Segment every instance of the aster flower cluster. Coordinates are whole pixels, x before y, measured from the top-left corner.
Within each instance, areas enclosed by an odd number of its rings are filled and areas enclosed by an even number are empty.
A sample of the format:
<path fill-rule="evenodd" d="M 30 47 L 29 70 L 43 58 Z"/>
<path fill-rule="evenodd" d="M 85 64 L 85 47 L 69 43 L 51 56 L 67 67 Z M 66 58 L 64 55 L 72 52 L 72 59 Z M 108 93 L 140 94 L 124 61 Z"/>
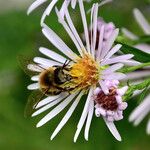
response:
<path fill-rule="evenodd" d="M 96 118 L 103 118 L 106 125 L 112 134 L 118 141 L 122 140 L 120 135 L 114 123 L 114 122 L 122 120 L 124 111 L 128 106 L 127 101 L 133 96 L 135 92 L 144 91 L 146 87 L 150 85 L 150 81 L 148 79 L 141 82 L 141 83 L 130 85 L 125 82 L 128 78 L 127 76 L 132 76 L 130 72 L 135 73 L 134 71 L 150 65 L 149 62 L 144 63 L 134 59 L 134 52 L 130 51 L 125 53 L 121 50 L 126 46 L 124 43 L 118 42 L 119 30 L 113 22 L 106 23 L 102 17 L 98 16 L 99 7 L 111 1 L 112 0 L 107 0 L 97 3 L 89 3 L 92 7 L 86 11 L 84 7 L 84 2 L 90 2 L 90 0 L 64 0 L 60 9 L 58 9 L 57 4 L 58 0 L 51 0 L 50 3 L 42 15 L 41 22 L 42 32 L 52 45 L 56 47 L 56 48 L 62 55 L 54 51 L 44 47 L 40 47 L 39 51 L 48 58 L 36 57 L 34 58 L 32 63 L 27 64 L 26 68 L 36 74 L 30 78 L 35 83 L 29 84 L 28 89 L 33 91 L 27 104 L 26 111 L 28 111 L 29 106 L 32 110 L 30 115 L 33 117 L 38 115 L 48 110 L 51 111 L 38 122 L 37 127 L 40 127 L 48 122 L 61 112 L 69 105 L 71 105 L 51 136 L 51 140 L 55 137 L 71 117 L 82 97 L 86 94 L 85 104 L 80 118 L 77 127 L 74 137 L 74 142 L 76 142 L 79 135 L 85 124 L 84 137 L 88 141 L 90 126 L 95 113 Z M 46 17 L 50 16 L 51 11 L 55 11 L 58 18 L 58 23 L 61 24 L 64 29 L 69 36 L 76 49 L 76 52 L 68 46 L 69 44 L 64 42 L 62 38 L 57 35 L 54 30 L 44 23 Z M 70 4 L 73 9 L 75 9 L 77 4 L 79 6 L 83 29 L 83 33 L 79 33 L 73 22 L 72 17 L 70 14 Z M 47 1 L 48 0 L 37 0 L 28 8 L 28 15 L 35 9 Z M 87 23 L 87 15 L 91 15 L 90 24 Z M 136 115 L 132 115 L 130 120 L 134 120 Z M 140 111 L 134 113 L 139 117 L 138 113 L 142 113 Z M 130 33 L 126 29 L 122 29 L 127 33 Z M 134 46 L 129 48 L 134 50 Z"/>

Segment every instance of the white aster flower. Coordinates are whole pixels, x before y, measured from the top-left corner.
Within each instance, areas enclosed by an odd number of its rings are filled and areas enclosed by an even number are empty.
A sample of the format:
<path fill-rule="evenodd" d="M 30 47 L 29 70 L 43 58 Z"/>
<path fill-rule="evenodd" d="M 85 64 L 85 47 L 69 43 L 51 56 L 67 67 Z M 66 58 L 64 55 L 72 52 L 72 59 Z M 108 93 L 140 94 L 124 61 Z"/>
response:
<path fill-rule="evenodd" d="M 148 95 L 143 101 L 131 114 L 129 118 L 129 121 L 134 123 L 135 126 L 139 125 L 142 121 L 150 112 L 150 95 Z M 146 19 L 140 11 L 141 10 L 135 9 L 133 11 L 135 19 L 143 31 L 145 35 L 150 35 L 150 25 Z M 131 73 L 128 74 L 126 78 L 123 79 L 125 80 L 129 80 L 127 79 L 134 80 L 140 80 L 141 82 L 141 79 L 146 77 L 150 77 L 150 71 L 148 69 L 145 69 Z M 149 44 L 141 43 L 134 46 L 139 49 L 141 49 L 140 50 L 150 54 L 150 46 Z M 139 37 L 127 29 L 124 28 L 122 31 L 129 39 L 133 40 L 137 40 Z M 150 133 L 150 119 L 149 119 L 146 130 L 149 135 Z M 134 95 L 136 95 L 142 92 L 143 91 L 136 91 Z M 141 63 L 137 62 L 134 64 L 137 65 Z"/>
<path fill-rule="evenodd" d="M 65 107 L 71 103 L 71 106 L 55 130 L 51 137 L 52 140 L 58 133 L 66 123 L 69 119 L 77 106 L 82 96 L 87 93 L 87 97 L 83 111 L 81 117 L 77 126 L 77 130 L 74 137 L 74 143 L 76 141 L 84 124 L 86 124 L 85 129 L 84 136 L 86 140 L 88 140 L 89 130 L 93 115 L 94 109 L 94 102 L 93 98 L 94 90 L 98 84 L 102 90 L 106 95 L 109 94 L 109 87 L 105 84 L 105 80 L 119 80 L 125 77 L 125 75 L 116 71 L 123 66 L 122 60 L 127 60 L 133 57 L 131 54 L 118 56 L 114 57 L 113 54 L 117 52 L 120 49 L 121 45 L 119 44 L 113 46 L 115 40 L 118 35 L 119 30 L 115 29 L 107 40 L 105 46 L 106 47 L 102 47 L 103 43 L 105 25 L 101 28 L 99 36 L 99 45 L 96 54 L 96 36 L 97 26 L 98 4 L 94 4 L 92 8 L 91 15 L 92 32 L 91 43 L 89 39 L 88 29 L 84 7 L 82 0 L 78 0 L 82 19 L 86 42 L 86 45 L 84 45 L 73 23 L 67 8 L 65 12 L 64 17 L 62 17 L 61 12 L 56 9 L 59 21 L 62 25 L 73 42 L 76 48 L 80 55 L 78 55 L 72 51 L 54 31 L 46 25 L 43 25 L 42 32 L 47 38 L 59 51 L 63 53 L 66 57 L 64 57 L 46 48 L 40 48 L 40 52 L 54 60 L 36 57 L 35 56 L 34 61 L 39 67 L 32 65 L 28 65 L 28 69 L 39 72 L 39 76 L 32 77 L 32 80 L 36 81 L 36 83 L 29 85 L 28 89 L 32 90 L 41 89 L 40 81 L 41 81 L 40 77 L 44 70 L 44 69 L 48 69 L 51 67 L 59 66 L 63 66 L 67 59 L 71 62 L 68 65 L 68 74 L 70 78 L 68 82 L 67 82 L 61 86 L 62 92 L 57 95 L 53 96 L 49 96 L 39 102 L 36 106 L 36 111 L 31 116 L 35 116 L 49 109 L 54 106 L 56 107 L 50 111 L 46 116 L 41 119 L 37 125 L 38 128 L 43 125 L 49 121 L 61 112 Z M 106 124 L 117 140 L 121 140 L 120 136 L 113 122 L 107 122 L 106 120 Z M 71 86 L 74 90 L 67 91 Z M 63 89 L 67 86 L 66 90 Z"/>
<path fill-rule="evenodd" d="M 48 5 L 43 14 L 41 20 L 41 25 L 43 24 L 46 17 L 47 16 L 50 14 L 53 8 L 59 0 L 35 0 L 30 6 L 27 11 L 28 16 L 33 10 L 34 10 L 38 7 L 45 3 L 45 2 L 50 1 L 49 5 Z M 61 12 L 63 16 L 64 14 L 64 12 L 66 8 L 67 8 L 70 3 L 71 3 L 71 7 L 74 9 L 78 0 L 62 0 L 64 1 L 62 5 Z M 84 0 L 88 2 L 91 0 Z"/>

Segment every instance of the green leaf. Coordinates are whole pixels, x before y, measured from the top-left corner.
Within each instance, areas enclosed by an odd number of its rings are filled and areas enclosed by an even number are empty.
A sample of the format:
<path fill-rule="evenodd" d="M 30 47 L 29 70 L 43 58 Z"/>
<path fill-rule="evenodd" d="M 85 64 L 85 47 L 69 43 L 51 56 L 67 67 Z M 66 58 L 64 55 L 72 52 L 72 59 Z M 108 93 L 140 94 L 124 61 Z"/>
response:
<path fill-rule="evenodd" d="M 120 50 L 125 54 L 133 54 L 134 55 L 133 59 L 140 62 L 145 63 L 150 62 L 150 54 L 144 52 L 138 49 L 128 45 L 120 42 L 115 42 L 122 45 L 121 49 Z"/>

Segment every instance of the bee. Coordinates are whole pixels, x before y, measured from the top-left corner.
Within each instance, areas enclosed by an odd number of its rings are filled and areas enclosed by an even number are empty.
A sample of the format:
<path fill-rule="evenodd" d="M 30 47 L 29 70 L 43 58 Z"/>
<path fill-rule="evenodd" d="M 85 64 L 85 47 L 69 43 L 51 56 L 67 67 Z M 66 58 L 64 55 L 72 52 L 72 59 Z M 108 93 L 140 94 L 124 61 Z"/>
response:
<path fill-rule="evenodd" d="M 55 95 L 59 94 L 64 91 L 68 91 L 69 93 L 69 90 L 72 90 L 68 88 L 68 90 L 64 85 L 65 83 L 71 81 L 72 77 L 69 74 L 69 72 L 70 68 L 66 66 L 68 66 L 67 60 L 63 65 L 64 66 L 53 66 L 47 69 L 40 73 L 39 80 L 40 90 L 44 93 L 49 96 L 50 95 Z"/>
<path fill-rule="evenodd" d="M 52 66 L 46 69 L 37 64 L 34 63 L 27 58 L 21 55 L 19 56 L 18 57 L 19 63 L 24 72 L 30 76 L 37 75 L 39 74 L 39 87 L 41 87 L 37 90 L 34 90 L 29 97 L 26 105 L 24 114 L 26 117 L 31 115 L 36 107 L 39 101 L 45 96 L 52 96 L 60 94 L 62 92 L 68 92 L 72 90 L 72 88 L 68 86 L 66 88 L 65 84 L 73 79 L 69 73 L 70 69 L 71 69 L 69 63 L 71 63 L 66 61 L 62 66 Z M 28 66 L 29 64 L 41 69 L 42 70 L 40 74 L 29 69 L 28 70 Z"/>

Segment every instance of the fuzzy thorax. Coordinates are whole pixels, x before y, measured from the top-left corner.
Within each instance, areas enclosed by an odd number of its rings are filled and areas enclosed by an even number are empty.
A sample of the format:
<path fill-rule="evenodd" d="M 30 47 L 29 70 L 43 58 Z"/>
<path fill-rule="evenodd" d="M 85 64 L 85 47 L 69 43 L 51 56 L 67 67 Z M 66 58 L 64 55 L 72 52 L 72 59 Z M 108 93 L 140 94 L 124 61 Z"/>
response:
<path fill-rule="evenodd" d="M 76 63 L 73 64 L 71 68 L 71 72 L 70 73 L 73 78 L 73 83 L 77 85 L 79 89 L 85 89 L 85 90 L 90 86 L 94 86 L 98 83 L 99 77 L 100 72 L 99 65 L 90 55 L 86 54 L 83 57 L 78 59 Z"/>

